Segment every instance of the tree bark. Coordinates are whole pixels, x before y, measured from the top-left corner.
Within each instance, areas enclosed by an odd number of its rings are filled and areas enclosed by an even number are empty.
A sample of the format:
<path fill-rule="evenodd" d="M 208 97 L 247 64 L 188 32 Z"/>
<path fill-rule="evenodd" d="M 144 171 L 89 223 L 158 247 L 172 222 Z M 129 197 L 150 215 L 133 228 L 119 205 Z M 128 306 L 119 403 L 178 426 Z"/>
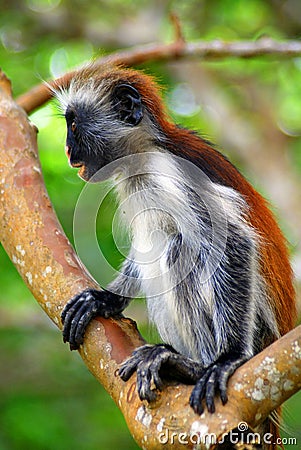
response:
<path fill-rule="evenodd" d="M 190 407 L 188 401 L 192 386 L 171 383 L 158 396 L 156 402 L 150 405 L 139 400 L 136 389 L 135 375 L 126 383 L 120 380 L 117 373 L 118 366 L 135 348 L 143 343 L 134 322 L 125 318 L 119 320 L 96 318 L 88 327 L 84 344 L 79 351 L 88 368 L 106 389 L 122 411 L 133 436 L 142 448 L 153 449 L 181 449 L 185 440 L 187 448 L 193 448 L 198 438 L 201 448 L 208 448 L 207 435 L 214 436 L 218 440 L 227 432 L 236 428 L 240 422 L 246 422 L 251 428 L 262 422 L 270 412 L 301 388 L 301 326 L 295 329 L 238 369 L 229 382 L 229 401 L 225 407 L 217 400 L 215 414 L 204 413 L 200 416 L 196 415 Z M 0 212 L 1 223 L 0 240 L 31 292 L 54 323 L 61 329 L 61 312 L 66 302 L 77 293 L 88 287 L 98 287 L 79 260 L 64 233 L 53 210 L 45 188 L 37 153 L 36 128 L 29 121 L 23 109 L 12 100 L 9 80 L 2 74 L 0 80 Z"/>

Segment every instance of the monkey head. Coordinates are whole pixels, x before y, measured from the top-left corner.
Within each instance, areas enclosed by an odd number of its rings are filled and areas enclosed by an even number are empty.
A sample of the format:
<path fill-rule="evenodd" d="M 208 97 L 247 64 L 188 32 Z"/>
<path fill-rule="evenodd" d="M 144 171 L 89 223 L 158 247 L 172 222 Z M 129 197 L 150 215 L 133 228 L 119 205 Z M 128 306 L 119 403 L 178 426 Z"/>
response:
<path fill-rule="evenodd" d="M 157 101 L 148 106 L 149 98 L 148 92 L 152 87 L 152 82 L 149 76 L 143 75 L 137 75 L 137 72 L 126 69 L 117 68 L 104 71 L 97 70 L 90 67 L 82 70 L 75 75 L 70 84 L 68 89 L 60 88 L 56 91 L 56 95 L 63 109 L 67 125 L 66 153 L 71 167 L 80 167 L 79 174 L 86 182 L 101 168 L 112 161 L 130 154 L 145 151 L 146 143 L 158 133 L 154 132 L 154 125 L 157 122 L 153 119 L 156 112 L 151 110 L 158 106 L 161 101 L 155 89 L 152 95 L 152 99 L 158 97 Z"/>

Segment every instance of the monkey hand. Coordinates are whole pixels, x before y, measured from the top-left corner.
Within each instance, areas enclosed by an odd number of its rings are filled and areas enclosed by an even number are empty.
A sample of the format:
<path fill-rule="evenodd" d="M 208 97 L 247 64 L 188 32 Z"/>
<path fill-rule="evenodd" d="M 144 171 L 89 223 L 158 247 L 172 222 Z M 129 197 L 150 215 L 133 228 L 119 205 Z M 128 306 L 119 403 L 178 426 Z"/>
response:
<path fill-rule="evenodd" d="M 76 350 L 83 343 L 85 331 L 91 320 L 96 316 L 101 316 L 106 318 L 120 314 L 123 310 L 127 303 L 128 299 L 126 298 L 105 290 L 87 289 L 74 297 L 68 302 L 63 311 L 61 316 L 64 327 L 63 330 L 63 336 L 64 342 L 69 342 L 70 350 Z"/>
<path fill-rule="evenodd" d="M 203 403 L 204 399 L 207 407 L 207 408 L 210 413 L 214 413 L 215 411 L 214 397 L 218 391 L 222 402 L 224 404 L 228 401 L 227 392 L 227 384 L 228 380 L 235 370 L 245 362 L 248 358 L 243 356 L 235 357 L 228 355 L 224 355 L 219 358 L 209 366 L 203 369 L 201 377 L 198 379 L 190 397 L 190 404 L 194 411 L 199 414 L 202 414 L 204 410 Z"/>
<path fill-rule="evenodd" d="M 177 379 L 188 384 L 194 384 L 199 379 L 203 369 L 201 364 L 176 352 L 170 345 L 165 344 L 147 345 L 135 349 L 130 358 L 123 362 L 119 370 L 120 377 L 126 382 L 136 370 L 137 374 L 137 387 L 139 396 L 141 400 L 154 401 L 156 397 L 155 389 L 162 390 L 163 384 L 161 377 Z"/>

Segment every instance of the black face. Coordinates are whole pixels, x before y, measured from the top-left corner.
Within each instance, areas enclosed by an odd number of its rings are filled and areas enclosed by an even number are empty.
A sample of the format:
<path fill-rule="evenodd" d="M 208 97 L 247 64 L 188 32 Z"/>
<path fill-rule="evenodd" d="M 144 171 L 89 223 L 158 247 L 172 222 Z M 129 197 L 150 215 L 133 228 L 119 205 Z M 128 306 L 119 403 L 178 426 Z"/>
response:
<path fill-rule="evenodd" d="M 85 135 L 87 135 L 87 131 L 85 131 L 85 116 L 84 112 L 79 108 L 72 107 L 68 107 L 65 113 L 66 122 L 67 126 L 67 132 L 66 145 L 65 150 L 71 166 L 80 168 L 79 175 L 83 178 L 88 180 L 92 174 L 89 177 L 89 171 L 88 166 L 90 165 L 89 160 L 89 152 L 88 150 L 89 146 L 87 140 L 85 140 Z"/>
<path fill-rule="evenodd" d="M 123 126 L 134 127 L 139 124 L 143 116 L 142 104 L 140 94 L 133 86 L 126 84 L 120 84 L 115 87 L 111 99 L 111 114 L 105 113 L 95 107 L 90 109 L 86 105 L 80 106 L 69 106 L 66 110 L 65 115 L 67 126 L 66 153 L 71 166 L 80 168 L 79 174 L 83 179 L 87 181 L 102 167 L 115 159 L 119 158 L 124 155 L 117 153 L 118 141 L 118 134 Z"/>

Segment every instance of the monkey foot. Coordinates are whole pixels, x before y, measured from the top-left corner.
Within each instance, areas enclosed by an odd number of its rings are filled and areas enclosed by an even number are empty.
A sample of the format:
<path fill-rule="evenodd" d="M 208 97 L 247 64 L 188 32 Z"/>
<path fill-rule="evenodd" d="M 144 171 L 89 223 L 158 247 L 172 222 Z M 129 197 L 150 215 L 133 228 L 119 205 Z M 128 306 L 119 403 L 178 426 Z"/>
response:
<path fill-rule="evenodd" d="M 130 358 L 123 362 L 119 370 L 120 377 L 126 382 L 136 370 L 137 372 L 137 387 L 139 396 L 141 400 L 154 401 L 156 397 L 155 389 L 161 390 L 163 386 L 162 377 L 176 379 L 185 383 L 193 384 L 199 379 L 202 372 L 202 366 L 197 362 L 178 353 L 170 346 L 166 344 L 160 344 L 156 345 L 145 345 L 135 350 Z"/>
<path fill-rule="evenodd" d="M 245 362 L 249 358 L 242 357 L 238 358 L 228 357 L 228 360 L 224 355 L 208 367 L 204 369 L 202 374 L 192 392 L 190 398 L 190 404 L 194 411 L 199 414 L 202 414 L 204 410 L 203 401 L 204 399 L 208 410 L 211 414 L 215 412 L 214 396 L 219 393 L 222 403 L 224 404 L 228 401 L 227 392 L 227 384 L 228 380 L 235 370 Z"/>
<path fill-rule="evenodd" d="M 106 290 L 100 291 L 92 289 L 87 289 L 74 297 L 68 302 L 63 311 L 61 316 L 64 327 L 63 330 L 63 338 L 64 342 L 69 342 L 70 348 L 72 350 L 76 350 L 83 343 L 85 331 L 88 325 L 93 318 L 97 316 L 101 316 L 107 318 L 120 313 L 123 309 L 125 301 L 125 297 L 120 297 Z"/>

